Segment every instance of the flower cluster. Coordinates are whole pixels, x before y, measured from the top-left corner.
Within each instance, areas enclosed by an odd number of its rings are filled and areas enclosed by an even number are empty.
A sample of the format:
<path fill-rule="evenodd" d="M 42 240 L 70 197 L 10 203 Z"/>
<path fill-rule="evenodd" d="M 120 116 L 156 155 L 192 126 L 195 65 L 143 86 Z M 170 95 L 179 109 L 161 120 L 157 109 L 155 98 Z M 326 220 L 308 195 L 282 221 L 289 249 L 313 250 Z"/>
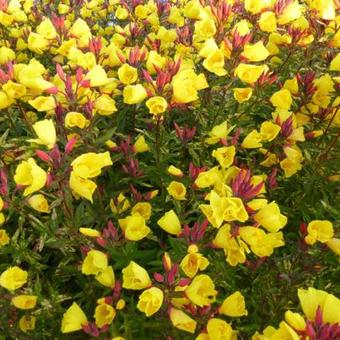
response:
<path fill-rule="evenodd" d="M 0 327 L 6 338 L 68 337 L 68 333 L 79 332 L 79 336 L 119 339 L 178 339 L 186 333 L 192 339 L 205 340 L 246 338 L 261 339 L 335 339 L 339 337 L 339 300 L 334 296 L 340 243 L 337 221 L 340 217 L 335 198 L 339 179 L 336 150 L 340 134 L 340 26 L 339 1 L 332 0 L 0 0 L 0 306 L 4 312 L 0 319 Z M 305 316 L 289 310 L 281 323 L 283 313 L 295 298 L 296 289 Z M 275 316 L 276 328 L 269 326 L 260 334 L 268 320 L 258 315 Z M 289 295 L 284 280 L 288 281 L 294 296 Z M 260 311 L 268 299 L 268 312 Z"/>

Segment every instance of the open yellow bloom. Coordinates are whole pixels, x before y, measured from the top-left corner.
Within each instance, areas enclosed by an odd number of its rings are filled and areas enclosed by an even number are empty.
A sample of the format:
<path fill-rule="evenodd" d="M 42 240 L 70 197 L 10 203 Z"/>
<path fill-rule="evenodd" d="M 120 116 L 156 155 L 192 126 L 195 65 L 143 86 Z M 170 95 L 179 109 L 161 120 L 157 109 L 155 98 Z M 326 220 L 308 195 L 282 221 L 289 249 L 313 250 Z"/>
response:
<path fill-rule="evenodd" d="M 234 88 L 233 91 L 234 98 L 240 103 L 242 103 L 248 101 L 251 97 L 253 92 L 252 88 L 248 87 L 246 88 Z"/>
<path fill-rule="evenodd" d="M 10 240 L 9 235 L 8 237 L 7 233 L 5 229 L 0 229 L 0 247 L 4 246 L 8 244 L 9 244 Z"/>
<path fill-rule="evenodd" d="M 279 206 L 274 202 L 272 202 L 267 205 L 259 210 L 253 217 L 256 222 L 257 222 L 263 227 L 270 232 L 274 233 L 283 228 L 287 223 L 287 217 L 281 214 L 280 211 Z"/>
<path fill-rule="evenodd" d="M 8 290 L 13 291 L 23 286 L 27 281 L 28 274 L 27 271 L 23 270 L 20 268 L 16 266 L 12 267 L 10 267 L 6 270 L 0 275 L 0 285 Z"/>
<path fill-rule="evenodd" d="M 101 172 L 102 168 L 107 166 L 112 165 L 112 161 L 110 157 L 110 153 L 108 151 L 103 153 L 97 153 L 89 152 L 91 153 L 82 154 L 72 161 L 71 165 L 74 173 L 84 179 L 88 178 L 92 178 L 98 176 Z"/>
<path fill-rule="evenodd" d="M 83 262 L 82 267 L 82 273 L 86 275 L 96 275 L 105 270 L 108 266 L 108 262 L 107 255 L 104 253 L 100 251 L 96 250 L 90 250 L 87 254 Z"/>
<path fill-rule="evenodd" d="M 254 62 L 259 62 L 264 60 L 269 56 L 269 52 L 264 46 L 262 41 L 259 41 L 253 45 L 249 44 L 246 45 L 242 54 L 241 55 L 249 60 L 249 61 Z"/>
<path fill-rule="evenodd" d="M 31 316 L 25 315 L 21 317 L 19 321 L 19 326 L 20 330 L 24 332 L 25 333 L 28 331 L 34 330 L 35 328 L 36 321 L 36 317 L 35 316 Z"/>
<path fill-rule="evenodd" d="M 142 292 L 144 293 L 139 296 L 139 300 L 136 308 L 145 313 L 147 317 L 149 317 L 158 311 L 162 305 L 164 295 L 162 290 L 156 287 L 152 287 Z"/>
<path fill-rule="evenodd" d="M 112 266 L 108 266 L 98 274 L 94 278 L 104 286 L 110 288 L 114 288 L 115 284 L 115 275 Z"/>
<path fill-rule="evenodd" d="M 181 330 L 194 334 L 196 328 L 197 322 L 182 311 L 178 309 L 174 308 L 171 308 L 169 313 L 170 319 L 174 327 L 175 327 Z"/>
<path fill-rule="evenodd" d="M 157 221 L 158 225 L 164 230 L 170 234 L 174 235 L 178 235 L 182 232 L 181 224 L 177 215 L 174 211 L 175 210 L 171 210 L 167 212 Z"/>
<path fill-rule="evenodd" d="M 83 326 L 84 326 L 88 323 L 87 318 L 85 314 L 82 310 L 77 303 L 73 302 L 73 303 L 63 315 L 61 326 L 61 332 L 63 333 L 67 333 L 76 331 L 81 330 Z"/>
<path fill-rule="evenodd" d="M 147 97 L 147 93 L 145 89 L 142 84 L 138 84 L 136 85 L 131 85 L 125 86 L 124 90 L 123 91 L 123 97 L 124 103 L 132 105 L 132 104 L 136 104 L 140 103 Z"/>
<path fill-rule="evenodd" d="M 208 321 L 207 326 L 207 330 L 209 338 L 209 340 L 218 339 L 228 340 L 232 340 L 235 339 L 234 334 L 235 333 L 232 328 L 230 324 L 223 320 L 218 318 L 213 318 Z"/>
<path fill-rule="evenodd" d="M 197 252 L 189 252 L 182 260 L 180 264 L 180 268 L 181 268 L 187 277 L 192 278 L 197 274 L 198 270 L 202 271 L 206 269 L 209 264 L 209 262 L 207 258 L 206 258 L 201 254 Z"/>
<path fill-rule="evenodd" d="M 185 195 L 186 197 L 186 187 L 181 183 L 176 181 L 172 181 L 167 188 L 168 193 L 175 199 L 178 200 L 186 200 Z"/>
<path fill-rule="evenodd" d="M 151 98 L 150 98 L 146 101 L 146 105 L 148 108 L 150 113 L 154 115 L 158 115 L 164 113 L 166 110 L 168 106 L 168 104 L 166 100 L 162 97 L 160 96 L 156 96 Z"/>
<path fill-rule="evenodd" d="M 196 276 L 185 290 L 186 296 L 196 305 L 200 307 L 207 306 L 214 302 L 218 291 L 215 290 L 215 286 L 211 278 L 208 275 L 202 274 Z"/>
<path fill-rule="evenodd" d="M 136 68 L 131 66 L 128 64 L 123 64 L 118 70 L 118 76 L 120 81 L 125 85 L 129 85 L 136 82 L 138 78 L 138 73 Z"/>
<path fill-rule="evenodd" d="M 229 146 L 227 147 L 223 147 L 213 150 L 212 155 L 219 163 L 222 168 L 225 169 L 229 167 L 233 164 L 236 151 L 235 146 Z"/>
<path fill-rule="evenodd" d="M 33 158 L 30 158 L 26 161 L 22 161 L 18 166 L 15 173 L 14 177 L 14 181 L 18 184 L 26 187 L 24 191 L 24 197 L 43 188 L 46 182 L 47 178 L 47 173 L 43 169 L 38 166 Z"/>
<path fill-rule="evenodd" d="M 116 312 L 114 308 L 110 305 L 105 303 L 102 303 L 97 306 L 95 310 L 95 314 L 94 314 L 96 326 L 100 328 L 104 326 L 105 325 L 110 325 L 115 317 L 116 316 Z"/>
<path fill-rule="evenodd" d="M 37 300 L 37 296 L 27 295 L 17 295 L 12 298 L 12 301 L 11 301 L 14 306 L 19 309 L 25 309 L 23 310 L 33 309 L 36 305 Z"/>
<path fill-rule="evenodd" d="M 305 238 L 306 243 L 310 244 L 311 245 L 318 241 L 322 243 L 324 243 L 330 240 L 334 236 L 334 232 L 332 223 L 330 221 L 324 220 L 316 220 L 312 221 L 308 224 L 307 229 L 308 234 Z"/>
<path fill-rule="evenodd" d="M 125 237 L 127 240 L 134 241 L 138 241 L 142 239 L 147 236 L 150 232 L 150 228 L 146 225 L 145 219 L 142 215 L 138 214 L 134 214 L 134 215 L 127 216 L 126 218 L 118 220 L 119 224 L 119 225 L 124 232 Z"/>
<path fill-rule="evenodd" d="M 83 197 L 93 203 L 93 199 L 92 196 L 97 187 L 96 183 L 91 180 L 87 179 L 85 179 L 79 176 L 73 171 L 72 170 L 70 177 L 69 183 L 70 187 L 75 194 L 81 196 L 79 197 Z"/>
<path fill-rule="evenodd" d="M 39 121 L 32 125 L 33 128 L 38 137 L 38 139 L 28 140 L 39 144 L 41 144 L 46 145 L 48 149 L 52 149 L 56 142 L 56 132 L 54 124 L 52 120 L 50 119 L 44 119 L 46 120 Z"/>
<path fill-rule="evenodd" d="M 324 323 L 329 323 L 331 324 L 340 323 L 340 316 L 339 312 L 340 308 L 340 299 L 331 294 L 324 291 L 310 287 L 306 290 L 302 289 L 298 289 L 298 295 L 302 309 L 308 320 L 314 321 L 316 316 L 316 312 L 319 306 L 320 306 L 322 313 L 322 318 Z"/>
<path fill-rule="evenodd" d="M 178 103 L 188 103 L 194 101 L 198 99 L 198 91 L 208 87 L 208 84 L 204 75 L 205 74 L 201 74 L 197 75 L 192 69 L 186 69 L 181 71 L 174 76 L 172 81 L 173 91 L 173 96 L 172 101 Z"/>
<path fill-rule="evenodd" d="M 68 128 L 78 127 L 78 128 L 82 129 L 86 127 L 90 124 L 90 121 L 85 118 L 82 113 L 76 112 L 69 112 L 65 117 L 65 126 Z"/>
<path fill-rule="evenodd" d="M 148 273 L 143 267 L 139 266 L 136 262 L 132 261 L 130 261 L 129 265 L 122 270 L 123 278 L 123 288 L 127 289 L 138 290 L 144 289 L 149 287 L 150 286 L 152 282 L 151 281 Z"/>
<path fill-rule="evenodd" d="M 268 71 L 268 66 L 266 65 L 254 65 L 242 63 L 240 63 L 237 67 L 234 72 L 234 75 L 238 77 L 240 80 L 246 83 L 252 84 L 256 82 L 258 80 L 262 73 Z"/>
<path fill-rule="evenodd" d="M 32 195 L 28 200 L 30 207 L 37 211 L 45 213 L 48 213 L 49 211 L 49 207 L 47 199 L 41 194 L 34 194 L 36 195 Z"/>
<path fill-rule="evenodd" d="M 243 295 L 238 291 L 236 291 L 236 292 L 226 298 L 219 309 L 219 313 L 232 317 L 238 317 L 246 315 L 248 315 L 248 313 L 245 306 L 245 301 Z"/>

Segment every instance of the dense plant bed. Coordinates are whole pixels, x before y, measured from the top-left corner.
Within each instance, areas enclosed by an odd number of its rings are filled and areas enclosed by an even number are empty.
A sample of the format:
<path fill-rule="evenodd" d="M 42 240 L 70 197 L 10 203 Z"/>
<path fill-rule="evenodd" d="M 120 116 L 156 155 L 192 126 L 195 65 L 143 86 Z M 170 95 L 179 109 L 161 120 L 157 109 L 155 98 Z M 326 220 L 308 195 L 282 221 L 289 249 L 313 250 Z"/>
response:
<path fill-rule="evenodd" d="M 340 18 L 338 0 L 132 0 L 39 0 L 0 0 L 0 339 L 196 339 L 200 340 L 237 339 L 269 340 L 289 339 L 340 340 L 339 231 L 339 188 Z"/>

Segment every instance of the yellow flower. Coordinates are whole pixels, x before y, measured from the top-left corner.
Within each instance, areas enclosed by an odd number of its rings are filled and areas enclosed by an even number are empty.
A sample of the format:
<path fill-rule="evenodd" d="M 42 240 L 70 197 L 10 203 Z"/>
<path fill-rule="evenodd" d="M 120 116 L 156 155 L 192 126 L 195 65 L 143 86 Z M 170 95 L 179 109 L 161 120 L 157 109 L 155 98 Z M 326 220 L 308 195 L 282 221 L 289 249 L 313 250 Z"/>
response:
<path fill-rule="evenodd" d="M 93 87 L 101 86 L 105 85 L 111 81 L 107 76 L 107 75 L 103 67 L 99 65 L 96 65 L 86 74 L 85 79 L 90 81 L 90 86 Z"/>
<path fill-rule="evenodd" d="M 150 113 L 154 115 L 158 115 L 164 113 L 166 110 L 168 106 L 168 104 L 166 100 L 162 97 L 160 96 L 156 96 L 151 98 L 150 98 L 146 101 L 146 105 L 148 108 Z"/>
<path fill-rule="evenodd" d="M 126 8 L 122 6 L 118 6 L 116 10 L 115 15 L 119 20 L 123 20 L 128 18 L 129 13 L 127 9 Z"/>
<path fill-rule="evenodd" d="M 138 214 L 133 214 L 135 215 L 127 216 L 126 218 L 118 220 L 119 224 L 119 225 L 124 232 L 125 238 L 128 240 L 134 241 L 138 241 L 142 239 L 148 235 L 151 231 L 149 227 L 147 225 L 146 227 L 145 219 L 142 215 Z"/>
<path fill-rule="evenodd" d="M 48 50 L 49 42 L 49 41 L 39 34 L 37 33 L 31 32 L 29 35 L 27 42 L 27 47 L 32 51 L 38 54 L 43 54 L 43 53 L 47 48 Z"/>
<path fill-rule="evenodd" d="M 97 275 L 95 277 L 96 280 L 106 287 L 110 288 L 114 288 L 115 284 L 115 277 L 114 272 L 112 266 L 108 266 L 107 268 L 102 271 Z"/>
<path fill-rule="evenodd" d="M 112 161 L 110 157 L 110 153 L 107 151 L 103 153 L 93 153 L 93 152 L 82 154 L 72 161 L 71 165 L 73 169 L 73 173 L 80 177 L 85 179 L 94 177 L 98 176 L 101 172 L 102 168 L 107 166 L 112 165 Z"/>
<path fill-rule="evenodd" d="M 183 175 L 183 174 L 182 170 L 172 165 L 170 165 L 167 170 L 167 172 L 171 175 L 178 177 L 182 177 Z"/>
<path fill-rule="evenodd" d="M 285 314 L 285 319 L 288 324 L 293 328 L 296 330 L 303 331 L 306 329 L 306 323 L 303 317 L 298 313 L 294 313 L 290 311 L 286 311 Z"/>
<path fill-rule="evenodd" d="M 328 241 L 333 237 L 334 233 L 333 226 L 331 222 L 326 220 L 316 220 L 312 221 L 308 224 L 307 229 L 308 234 L 305 238 L 306 243 L 312 245 L 317 241 L 324 243 Z"/>
<path fill-rule="evenodd" d="M 209 86 L 204 75 L 204 74 L 197 75 L 192 69 L 184 69 L 175 75 L 172 80 L 173 94 L 173 101 L 177 103 L 188 103 L 194 101 L 198 99 L 198 90 L 206 88 Z"/>
<path fill-rule="evenodd" d="M 270 100 L 273 106 L 280 109 L 289 110 L 292 104 L 292 99 L 290 91 L 284 88 L 279 91 L 274 93 L 271 97 Z"/>
<path fill-rule="evenodd" d="M 16 99 L 21 97 L 25 95 L 26 93 L 26 88 L 24 85 L 13 82 L 10 80 L 5 84 L 3 85 L 2 90 L 4 90 L 9 98 L 13 98 Z"/>
<path fill-rule="evenodd" d="M 143 293 L 139 296 L 139 300 L 137 305 L 137 309 L 145 313 L 147 317 L 149 317 L 158 311 L 162 305 L 164 295 L 162 290 L 156 287 L 152 287 L 142 292 Z"/>
<path fill-rule="evenodd" d="M 236 339 L 234 336 L 234 332 L 230 324 L 225 321 L 221 319 L 215 318 L 213 318 L 208 321 L 207 325 L 207 329 L 208 335 L 210 340 L 231 340 Z"/>
<path fill-rule="evenodd" d="M 143 267 L 139 266 L 136 262 L 132 261 L 130 261 L 129 265 L 122 270 L 123 278 L 123 288 L 128 289 L 139 290 L 147 288 L 152 284 L 148 273 Z"/>
<path fill-rule="evenodd" d="M 261 40 L 253 45 L 249 44 L 245 45 L 244 50 L 241 56 L 247 58 L 249 61 L 254 62 L 259 62 L 265 60 L 269 55 L 268 49 L 267 51 Z"/>
<path fill-rule="evenodd" d="M 285 7 L 283 11 L 280 15 L 278 21 L 278 22 L 280 25 L 284 25 L 294 20 L 298 19 L 301 16 L 302 12 L 301 14 L 302 5 L 300 5 L 298 1 L 293 1 Z"/>
<path fill-rule="evenodd" d="M 245 209 L 245 208 L 241 199 L 237 197 L 226 197 L 222 198 L 223 216 L 223 220 L 229 222 L 227 221 L 232 221 L 237 220 L 241 222 L 245 222 L 248 218 L 248 214 Z M 214 209 L 214 203 L 212 203 L 213 211 Z"/>
<path fill-rule="evenodd" d="M 204 274 L 202 274 L 195 277 L 190 284 L 185 290 L 185 295 L 197 306 L 201 307 L 209 305 L 214 302 L 217 294 L 215 287 L 213 282 L 209 276 Z"/>
<path fill-rule="evenodd" d="M 10 240 L 9 235 L 8 237 L 7 233 L 5 229 L 0 229 L 0 247 L 4 246 L 5 245 L 9 244 Z"/>
<path fill-rule="evenodd" d="M 225 121 L 218 125 L 213 127 L 213 128 L 209 133 L 209 137 L 204 141 L 209 144 L 215 144 L 219 142 L 222 139 L 226 138 L 229 132 L 227 126 L 227 122 Z"/>
<path fill-rule="evenodd" d="M 180 268 L 181 268 L 187 277 L 192 278 L 197 274 L 198 270 L 202 271 L 206 269 L 209 264 L 209 262 L 207 258 L 206 258 L 201 254 L 197 252 L 189 252 L 182 260 L 180 264 Z"/>
<path fill-rule="evenodd" d="M 262 142 L 261 144 L 262 138 L 262 137 L 260 133 L 256 130 L 252 130 L 245 138 L 242 143 L 241 146 L 244 148 L 249 149 L 254 148 L 258 148 L 262 147 Z"/>
<path fill-rule="evenodd" d="M 14 178 L 15 183 L 21 185 L 26 186 L 24 193 L 24 197 L 43 188 L 46 182 L 47 178 L 47 173 L 43 169 L 38 166 L 33 158 L 29 158 L 27 161 L 23 161 L 17 166 Z"/>
<path fill-rule="evenodd" d="M 170 319 L 174 327 L 175 327 L 181 330 L 194 334 L 196 328 L 197 322 L 182 311 L 178 309 L 174 308 L 171 308 L 169 313 Z"/>
<path fill-rule="evenodd" d="M 280 162 L 280 167 L 284 170 L 285 174 L 285 177 L 289 178 L 290 177 L 296 173 L 298 171 L 302 169 L 302 165 L 301 165 L 300 161 L 288 157 L 286 158 Z"/>
<path fill-rule="evenodd" d="M 27 281 L 28 274 L 27 271 L 23 270 L 20 268 L 16 266 L 12 267 L 10 267 L 1 274 L 0 279 L 0 285 L 8 290 L 12 291 L 17 289 L 23 286 Z"/>
<path fill-rule="evenodd" d="M 55 100 L 52 96 L 48 97 L 40 96 L 32 100 L 29 100 L 28 103 L 38 111 L 40 112 L 45 111 L 51 111 L 55 109 L 56 108 L 56 104 Z"/>
<path fill-rule="evenodd" d="M 150 150 L 150 148 L 148 144 L 146 142 L 144 136 L 139 136 L 135 142 L 134 144 L 134 148 L 135 152 L 140 153 L 146 152 Z"/>
<path fill-rule="evenodd" d="M 327 241 L 326 240 L 326 244 L 335 254 L 340 255 L 340 239 L 338 238 L 333 238 Z M 0 238 L 1 240 L 1 229 L 0 231 Z M 0 240 L 0 245 L 1 245 L 1 241 Z"/>
<path fill-rule="evenodd" d="M 18 82 L 32 90 L 43 91 L 54 86 L 54 84 L 45 80 L 42 76 L 44 72 L 44 68 L 41 68 L 38 62 L 35 59 L 35 62 L 32 62 L 33 58 L 29 65 L 25 65 L 18 70 Z M 37 104 L 45 99 L 48 103 L 44 105 L 49 106 L 48 110 L 55 109 L 55 102 L 53 97 L 38 97 L 32 102 Z M 41 103 L 38 105 L 42 105 Z"/>
<path fill-rule="evenodd" d="M 83 262 L 81 270 L 83 274 L 88 275 L 97 275 L 108 267 L 108 262 L 107 255 L 104 253 L 100 251 L 96 250 L 90 250 L 87 254 Z"/>
<path fill-rule="evenodd" d="M 35 329 L 36 319 L 36 317 L 35 316 L 31 316 L 25 315 L 21 317 L 19 321 L 19 326 L 20 330 L 24 332 L 25 333 L 28 331 L 33 330 Z"/>
<path fill-rule="evenodd" d="M 16 101 L 8 95 L 5 91 L 1 90 L 0 91 L 0 108 L 1 110 L 6 108 L 13 104 Z"/>
<path fill-rule="evenodd" d="M 47 199 L 41 194 L 34 194 L 36 195 L 32 195 L 28 200 L 30 207 L 37 211 L 45 213 L 48 213 L 49 211 L 49 207 Z"/>
<path fill-rule="evenodd" d="M 298 289 L 298 296 L 302 309 L 308 320 L 313 321 L 315 320 L 317 308 L 320 306 L 321 307 L 323 323 L 327 323 L 334 324 L 340 322 L 340 315 L 338 311 L 340 310 L 340 299 L 331 294 L 324 291 L 310 287 L 306 290 L 302 289 Z"/>
<path fill-rule="evenodd" d="M 229 167 L 233 164 L 236 151 L 235 146 L 229 146 L 227 147 L 223 147 L 213 150 L 212 155 L 219 163 L 222 168 L 225 169 Z"/>
<path fill-rule="evenodd" d="M 257 222 L 263 227 L 270 232 L 274 233 L 283 228 L 287 223 L 287 217 L 281 214 L 280 211 L 279 207 L 274 201 L 259 210 L 253 217 L 256 222 Z"/>
<path fill-rule="evenodd" d="M 138 214 L 142 216 L 145 220 L 149 220 L 151 216 L 152 211 L 152 207 L 150 203 L 146 202 L 139 202 L 132 208 L 131 213 L 133 215 Z"/>
<path fill-rule="evenodd" d="M 147 93 L 145 89 L 141 84 L 136 84 L 138 85 L 129 85 L 124 87 L 123 94 L 123 99 L 124 103 L 129 104 L 136 104 L 140 103 L 147 97 Z"/>
<path fill-rule="evenodd" d="M 147 69 L 150 74 L 155 74 L 156 72 L 154 65 L 162 69 L 165 64 L 166 59 L 155 51 L 150 51 L 150 53 L 148 55 L 147 61 L 146 63 Z"/>
<path fill-rule="evenodd" d="M 73 171 L 72 170 L 70 177 L 69 183 L 70 187 L 75 194 L 81 196 L 79 197 L 83 197 L 93 203 L 93 201 L 92 196 L 97 187 L 96 183 L 88 179 L 85 179 L 79 176 Z"/>
<path fill-rule="evenodd" d="M 268 7 L 271 5 L 271 1 L 269 0 L 245 0 L 244 3 L 245 9 L 251 13 L 254 14 L 256 14 L 260 12 L 267 7 Z"/>
<path fill-rule="evenodd" d="M 323 19 L 326 20 L 334 20 L 336 17 L 335 2 L 332 0 L 311 0 L 310 3 L 310 8 L 318 11 L 318 16 Z"/>
<path fill-rule="evenodd" d="M 120 81 L 125 85 L 129 85 L 136 82 L 138 78 L 138 73 L 136 68 L 131 66 L 128 64 L 124 64 L 118 68 L 118 76 Z"/>
<path fill-rule="evenodd" d="M 340 71 L 340 53 L 338 53 L 331 62 L 330 67 L 330 71 Z"/>
<path fill-rule="evenodd" d="M 263 141 L 271 141 L 275 139 L 279 133 L 281 129 L 281 127 L 280 126 L 269 121 L 266 121 L 261 124 L 261 126 L 260 133 L 262 142 Z"/>
<path fill-rule="evenodd" d="M 248 87 L 246 88 L 234 88 L 233 91 L 234 98 L 240 103 L 246 102 L 247 101 L 251 98 L 253 90 L 251 90 L 253 89 Z"/>
<path fill-rule="evenodd" d="M 185 195 L 186 197 L 186 187 L 181 183 L 176 181 L 172 181 L 167 188 L 168 193 L 175 199 L 178 200 L 186 200 Z"/>
<path fill-rule="evenodd" d="M 271 11 L 267 11 L 262 13 L 258 22 L 259 24 L 260 29 L 265 32 L 272 32 L 276 31 L 277 26 L 275 13 Z"/>
<path fill-rule="evenodd" d="M 99 115 L 106 116 L 110 115 L 117 111 L 115 100 L 106 94 L 103 94 L 97 98 L 94 103 L 94 107 Z"/>
<path fill-rule="evenodd" d="M 100 328 L 104 326 L 105 325 L 110 325 L 115 317 L 116 316 L 116 312 L 114 308 L 110 305 L 105 303 L 101 303 L 96 307 L 94 317 L 96 326 Z"/>
<path fill-rule="evenodd" d="M 46 18 L 45 19 L 41 21 L 41 22 L 36 28 L 37 33 L 41 35 L 43 37 L 47 39 L 52 39 L 56 38 L 57 34 L 56 30 L 53 24 L 50 19 Z"/>
<path fill-rule="evenodd" d="M 30 139 L 29 141 L 45 145 L 49 148 L 47 149 L 52 149 L 56 142 L 56 132 L 55 127 L 53 121 L 49 119 L 44 119 L 46 120 L 39 121 L 34 124 L 32 126 L 34 130 L 38 137 L 38 139 Z"/>
<path fill-rule="evenodd" d="M 226 298 L 219 309 L 219 313 L 232 317 L 238 317 L 246 315 L 248 315 L 248 313 L 245 306 L 245 300 L 242 294 L 238 291 L 236 291 L 236 292 Z"/>
<path fill-rule="evenodd" d="M 27 310 L 29 309 L 33 309 L 36 305 L 37 300 L 37 296 L 27 295 L 17 295 L 12 298 L 12 303 L 16 308 L 21 309 Z"/>
<path fill-rule="evenodd" d="M 86 236 L 93 237 L 100 237 L 101 235 L 101 233 L 97 230 L 91 228 L 87 228 L 81 227 L 83 228 L 79 228 L 79 232 L 84 235 Z"/>
<path fill-rule="evenodd" d="M 73 302 L 73 303 L 63 315 L 61 326 L 61 332 L 63 333 L 67 333 L 77 331 L 82 329 L 82 326 L 84 326 L 88 323 L 87 318 L 85 314 L 82 310 L 77 303 Z"/>
<path fill-rule="evenodd" d="M 224 59 L 224 55 L 222 51 L 220 50 L 215 50 L 207 56 L 207 57 L 203 62 L 203 66 L 209 71 L 217 75 L 218 76 L 223 76 L 227 74 L 227 72 L 224 68 L 224 63 L 225 63 Z"/>
<path fill-rule="evenodd" d="M 65 126 L 68 128 L 78 127 L 78 128 L 82 129 L 86 127 L 90 124 L 89 120 L 86 119 L 81 113 L 77 112 L 69 112 L 65 117 Z"/>
<path fill-rule="evenodd" d="M 1 46 L 3 47 L 0 47 L 0 64 L 2 65 L 6 64 L 11 61 L 15 59 L 15 52 L 11 49 L 5 46 Z"/>
<path fill-rule="evenodd" d="M 171 210 L 167 212 L 157 221 L 158 225 L 164 230 L 170 234 L 174 235 L 178 235 L 182 232 L 181 224 L 178 217 L 174 211 L 175 210 Z"/>
<path fill-rule="evenodd" d="M 258 80 L 262 73 L 268 71 L 268 66 L 266 65 L 255 65 L 240 63 L 237 67 L 234 72 L 234 75 L 238 77 L 241 81 L 251 84 L 255 83 Z"/>

